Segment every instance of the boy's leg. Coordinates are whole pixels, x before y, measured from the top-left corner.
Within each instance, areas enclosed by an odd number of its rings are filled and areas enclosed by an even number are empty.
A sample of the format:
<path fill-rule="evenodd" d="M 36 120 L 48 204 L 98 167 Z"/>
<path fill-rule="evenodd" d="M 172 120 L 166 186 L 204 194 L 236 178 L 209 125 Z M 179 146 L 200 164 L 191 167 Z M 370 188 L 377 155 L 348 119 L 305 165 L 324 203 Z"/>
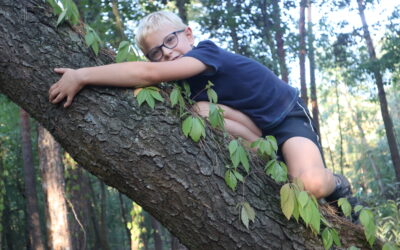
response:
<path fill-rule="evenodd" d="M 249 142 L 252 142 L 258 139 L 262 135 L 260 130 L 251 120 L 248 116 L 237 110 L 231 108 L 222 104 L 218 104 L 219 107 L 223 109 L 224 113 L 223 113 L 225 125 L 225 128 L 229 134 L 235 137 L 240 137 L 244 139 Z M 203 117 L 208 117 L 209 113 L 209 107 L 210 103 L 202 101 L 203 102 L 198 102 L 194 105 L 193 110 L 198 114 Z"/>
<path fill-rule="evenodd" d="M 292 137 L 283 143 L 282 148 L 282 153 L 285 161 L 288 167 L 288 171 L 291 178 L 298 178 L 303 182 L 305 189 L 313 194 L 317 198 L 323 198 L 331 194 L 334 190 L 336 186 L 334 174 L 329 169 L 325 168 L 320 151 L 314 142 L 307 138 L 303 137 Z"/>

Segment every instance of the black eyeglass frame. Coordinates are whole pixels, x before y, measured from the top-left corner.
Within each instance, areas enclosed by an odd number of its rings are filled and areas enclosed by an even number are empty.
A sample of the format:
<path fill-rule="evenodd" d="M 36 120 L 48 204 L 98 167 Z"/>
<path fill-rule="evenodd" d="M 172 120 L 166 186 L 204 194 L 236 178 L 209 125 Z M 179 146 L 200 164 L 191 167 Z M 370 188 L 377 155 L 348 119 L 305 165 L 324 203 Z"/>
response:
<path fill-rule="evenodd" d="M 159 61 L 163 57 L 164 53 L 162 49 L 162 47 L 166 47 L 166 48 L 171 49 L 175 48 L 178 44 L 179 43 L 179 39 L 177 35 L 177 34 L 185 31 L 186 29 L 186 28 L 181 30 L 175 31 L 169 34 L 164 37 L 163 42 L 160 46 L 157 46 L 153 48 L 145 55 L 150 61 L 155 62 Z M 175 45 L 171 47 L 168 47 L 169 46 L 165 45 L 165 41 L 170 35 L 174 35 L 176 37 L 177 41 Z M 156 60 L 152 60 L 149 56 L 152 51 L 154 51 L 155 50 L 160 50 L 161 52 L 161 56 Z"/>

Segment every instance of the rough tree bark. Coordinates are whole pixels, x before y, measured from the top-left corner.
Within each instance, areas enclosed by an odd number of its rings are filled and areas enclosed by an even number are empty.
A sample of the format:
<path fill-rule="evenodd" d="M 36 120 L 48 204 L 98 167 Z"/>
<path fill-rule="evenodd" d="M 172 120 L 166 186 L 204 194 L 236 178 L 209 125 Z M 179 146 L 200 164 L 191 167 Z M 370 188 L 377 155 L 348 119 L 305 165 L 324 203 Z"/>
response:
<path fill-rule="evenodd" d="M 61 157 L 60 146 L 46 129 L 39 125 L 38 140 L 39 154 L 42 177 L 42 186 L 44 191 L 45 197 L 46 217 L 47 223 L 46 223 L 48 239 L 48 248 L 56 250 L 73 249 L 72 246 L 68 221 L 67 204 L 66 205 L 64 186 L 65 188 L 64 172 L 64 168 Z"/>
<path fill-rule="evenodd" d="M 287 221 L 281 212 L 279 197 L 279 186 L 263 174 L 257 161 L 253 160 L 253 173 L 247 178 L 245 187 L 239 186 L 244 193 L 230 191 L 223 179 L 224 169 L 228 156 L 223 136 L 207 129 L 207 137 L 197 144 L 184 137 L 180 129 L 179 120 L 167 103 L 157 105 L 154 111 L 146 106 L 138 107 L 131 90 L 89 87 L 80 92 L 71 107 L 65 109 L 60 105 L 53 105 L 48 102 L 48 87 L 60 78 L 52 72 L 52 68 L 61 66 L 74 68 L 109 63 L 110 59 L 103 55 L 96 57 L 86 48 L 78 34 L 65 25 L 55 28 L 56 19 L 49 8 L 41 0 L 0 0 L 0 91 L 25 109 L 44 125 L 80 165 L 138 203 L 191 249 L 322 249 L 322 241 L 308 229 L 293 220 Z M 353 245 L 368 248 L 362 230 L 339 219 L 333 224 L 339 231 L 344 248 Z M 249 202 L 258 215 L 248 230 L 240 222 L 237 206 L 244 199 Z"/>
<path fill-rule="evenodd" d="M 29 119 L 29 114 L 25 110 L 21 109 L 20 110 L 21 131 L 22 147 L 23 170 L 25 190 L 24 188 L 24 192 L 26 201 L 26 216 L 28 231 L 27 229 L 29 242 L 27 242 L 29 248 L 41 250 L 45 249 L 44 247 L 40 223 L 39 208 L 35 180 L 35 170 L 33 158 L 31 138 Z"/>
<path fill-rule="evenodd" d="M 307 52 L 306 51 L 306 45 L 305 38 L 306 34 L 305 25 L 305 9 L 307 6 L 307 0 L 300 0 L 300 8 L 299 29 L 299 59 L 300 71 L 301 97 L 305 104 L 308 105 L 308 96 L 307 92 L 306 75 L 305 61 Z"/>

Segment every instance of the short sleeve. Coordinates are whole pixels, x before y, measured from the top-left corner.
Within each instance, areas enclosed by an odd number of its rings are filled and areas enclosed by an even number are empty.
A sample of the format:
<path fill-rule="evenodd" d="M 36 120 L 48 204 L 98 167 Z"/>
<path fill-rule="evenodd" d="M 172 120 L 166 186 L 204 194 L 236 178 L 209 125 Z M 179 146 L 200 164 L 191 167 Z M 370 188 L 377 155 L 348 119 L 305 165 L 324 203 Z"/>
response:
<path fill-rule="evenodd" d="M 185 56 L 192 57 L 197 59 L 203 63 L 211 68 L 211 70 L 205 72 L 201 75 L 211 76 L 216 74 L 220 68 L 221 67 L 220 48 L 211 41 L 207 40 L 201 42 L 195 47 L 190 51 L 183 56 Z"/>

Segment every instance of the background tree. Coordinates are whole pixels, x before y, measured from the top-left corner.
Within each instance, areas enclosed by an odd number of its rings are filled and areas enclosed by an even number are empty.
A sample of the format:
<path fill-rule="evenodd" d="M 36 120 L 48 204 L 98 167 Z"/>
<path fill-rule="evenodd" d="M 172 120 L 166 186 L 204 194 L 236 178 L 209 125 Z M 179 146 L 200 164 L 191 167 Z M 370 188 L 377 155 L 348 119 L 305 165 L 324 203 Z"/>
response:
<path fill-rule="evenodd" d="M 46 216 L 46 222 L 48 241 L 48 249 L 72 249 L 72 245 L 70 236 L 70 232 L 68 222 L 68 218 L 66 201 L 64 197 L 65 193 L 64 189 L 65 185 L 64 176 L 64 169 L 62 163 L 60 148 L 59 144 L 54 139 L 48 131 L 41 126 L 38 127 L 38 141 L 39 153 L 40 167 L 42 175 L 42 186 L 45 194 Z"/>
<path fill-rule="evenodd" d="M 27 220 L 29 241 L 28 242 L 27 249 L 31 248 L 41 250 L 45 249 L 43 244 L 41 228 L 39 214 L 39 207 L 37 197 L 36 185 L 35 180 L 35 171 L 33 159 L 31 136 L 30 135 L 30 127 L 29 114 L 25 110 L 21 109 L 20 111 L 21 127 L 22 146 L 24 178 L 25 187 L 24 192 L 26 199 Z"/>

